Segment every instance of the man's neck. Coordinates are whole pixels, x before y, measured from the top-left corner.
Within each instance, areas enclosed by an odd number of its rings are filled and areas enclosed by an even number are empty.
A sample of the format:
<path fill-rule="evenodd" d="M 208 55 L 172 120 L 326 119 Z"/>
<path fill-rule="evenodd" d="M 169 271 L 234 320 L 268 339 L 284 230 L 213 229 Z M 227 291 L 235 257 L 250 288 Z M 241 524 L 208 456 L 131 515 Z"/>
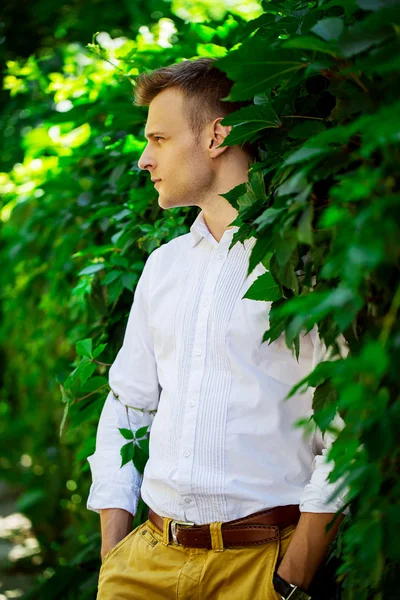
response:
<path fill-rule="evenodd" d="M 226 204 L 229 206 L 224 206 L 222 210 L 218 212 L 211 211 L 207 211 L 203 208 L 203 214 L 204 220 L 210 232 L 218 243 L 221 239 L 226 229 L 230 229 L 234 226 L 229 227 L 230 223 L 232 223 L 236 218 L 239 212 L 233 208 L 229 203 Z"/>

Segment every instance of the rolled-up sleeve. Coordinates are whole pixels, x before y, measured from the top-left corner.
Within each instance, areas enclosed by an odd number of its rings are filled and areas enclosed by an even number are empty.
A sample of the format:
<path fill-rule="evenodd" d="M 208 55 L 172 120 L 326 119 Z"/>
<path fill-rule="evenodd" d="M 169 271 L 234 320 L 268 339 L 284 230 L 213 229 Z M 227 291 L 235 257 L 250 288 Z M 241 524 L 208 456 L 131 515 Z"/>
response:
<path fill-rule="evenodd" d="M 159 384 L 153 346 L 148 323 L 148 301 L 155 258 L 158 248 L 148 258 L 135 290 L 132 306 L 129 315 L 122 346 L 110 368 L 108 377 L 111 390 L 107 397 L 100 416 L 97 430 L 95 451 L 88 459 L 92 475 L 92 481 L 87 502 L 87 509 L 97 512 L 105 508 L 122 508 L 135 515 L 139 500 L 142 477 L 131 460 L 121 468 L 121 448 L 128 441 L 119 433 L 119 428 L 131 429 L 134 433 L 140 428 L 147 425 L 151 426 L 154 416 L 154 412 L 157 408 L 161 389 Z"/>
<path fill-rule="evenodd" d="M 342 482 L 342 478 L 332 483 L 328 479 L 329 475 L 332 470 L 334 465 L 333 461 L 328 461 L 327 458 L 332 444 L 336 438 L 336 435 L 330 431 L 325 431 L 324 435 L 316 425 L 312 442 L 312 446 L 314 457 L 312 468 L 312 474 L 309 482 L 305 487 L 300 499 L 300 512 L 325 513 L 335 513 L 340 511 L 347 515 L 349 508 L 343 508 L 346 503 L 346 495 L 347 489 L 343 490 L 338 494 L 337 491 Z M 330 359 L 330 353 L 318 335 L 316 327 L 312 331 L 311 336 L 314 343 L 314 348 L 313 369 L 319 362 Z M 348 353 L 348 347 L 344 337 L 340 335 L 337 341 L 342 355 L 346 357 Z M 339 432 L 344 426 L 344 421 L 337 412 L 331 424 Z"/>

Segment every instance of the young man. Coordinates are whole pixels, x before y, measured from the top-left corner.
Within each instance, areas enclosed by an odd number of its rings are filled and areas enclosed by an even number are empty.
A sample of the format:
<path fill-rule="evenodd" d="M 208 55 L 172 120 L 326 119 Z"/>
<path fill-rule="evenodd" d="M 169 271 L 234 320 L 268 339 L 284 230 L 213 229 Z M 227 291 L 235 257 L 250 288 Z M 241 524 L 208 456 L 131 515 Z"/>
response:
<path fill-rule="evenodd" d="M 148 259 L 135 291 L 123 344 L 109 372 L 110 391 L 100 417 L 95 454 L 89 457 L 93 480 L 87 507 L 101 514 L 102 554 L 98 596 L 100 600 L 131 598 L 165 599 L 274 600 L 280 597 L 309 598 L 301 591 L 308 589 L 341 522 L 342 514 L 327 534 L 324 527 L 343 506 L 343 498 L 326 502 L 335 487 L 326 480 L 331 467 L 326 463 L 327 443 L 317 430 L 311 440 L 293 422 L 312 413 L 312 389 L 283 401 L 290 388 L 310 371 L 325 356 L 316 329 L 302 337 L 299 363 L 285 345 L 284 334 L 269 346 L 260 342 L 268 326 L 269 303 L 243 299 L 246 290 L 265 269 L 261 263 L 247 276 L 249 258 L 256 238 L 229 247 L 237 227 L 230 226 L 238 212 L 220 195 L 247 180 L 251 149 L 246 146 L 220 147 L 232 127 L 220 124 L 226 114 L 238 107 L 219 100 L 227 96 L 232 84 L 210 59 L 197 59 L 157 70 L 139 77 L 136 88 L 136 104 L 149 106 L 145 133 L 148 143 L 139 161 L 139 167 L 148 171 L 157 190 L 161 207 L 198 206 L 201 210 L 189 232 L 156 249 Z M 131 462 L 120 469 L 120 449 L 125 441 L 117 428 L 137 429 L 151 424 L 150 456 L 142 479 Z M 131 531 L 140 493 L 150 509 L 148 522 Z"/>

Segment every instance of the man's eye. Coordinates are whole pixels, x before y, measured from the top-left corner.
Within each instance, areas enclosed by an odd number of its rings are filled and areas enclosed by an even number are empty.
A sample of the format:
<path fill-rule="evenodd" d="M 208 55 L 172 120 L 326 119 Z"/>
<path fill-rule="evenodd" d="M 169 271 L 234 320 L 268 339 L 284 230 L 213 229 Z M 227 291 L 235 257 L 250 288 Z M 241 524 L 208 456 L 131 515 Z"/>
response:
<path fill-rule="evenodd" d="M 157 140 L 161 139 L 165 139 L 159 136 L 155 136 L 153 137 Z"/>

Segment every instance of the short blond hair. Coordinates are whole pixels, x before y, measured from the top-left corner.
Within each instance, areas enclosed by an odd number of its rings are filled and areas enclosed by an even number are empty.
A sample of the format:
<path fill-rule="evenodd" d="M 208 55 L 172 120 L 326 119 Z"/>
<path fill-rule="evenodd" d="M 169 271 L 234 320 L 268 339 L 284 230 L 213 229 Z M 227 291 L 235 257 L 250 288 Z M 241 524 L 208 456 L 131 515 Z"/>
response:
<path fill-rule="evenodd" d="M 215 66 L 216 59 L 210 58 L 200 58 L 184 61 L 148 72 L 144 72 L 137 76 L 134 93 L 135 97 L 134 104 L 138 106 L 149 106 L 152 100 L 162 91 L 169 88 L 179 88 L 187 100 L 185 104 L 185 113 L 190 127 L 198 141 L 205 126 L 210 122 L 219 117 L 224 117 L 244 106 L 248 106 L 251 102 L 238 102 L 222 101 L 221 99 L 228 96 L 233 85 L 233 81 L 229 79 L 227 75 Z M 242 147 L 250 156 L 254 158 L 254 149 L 247 141 Z"/>

